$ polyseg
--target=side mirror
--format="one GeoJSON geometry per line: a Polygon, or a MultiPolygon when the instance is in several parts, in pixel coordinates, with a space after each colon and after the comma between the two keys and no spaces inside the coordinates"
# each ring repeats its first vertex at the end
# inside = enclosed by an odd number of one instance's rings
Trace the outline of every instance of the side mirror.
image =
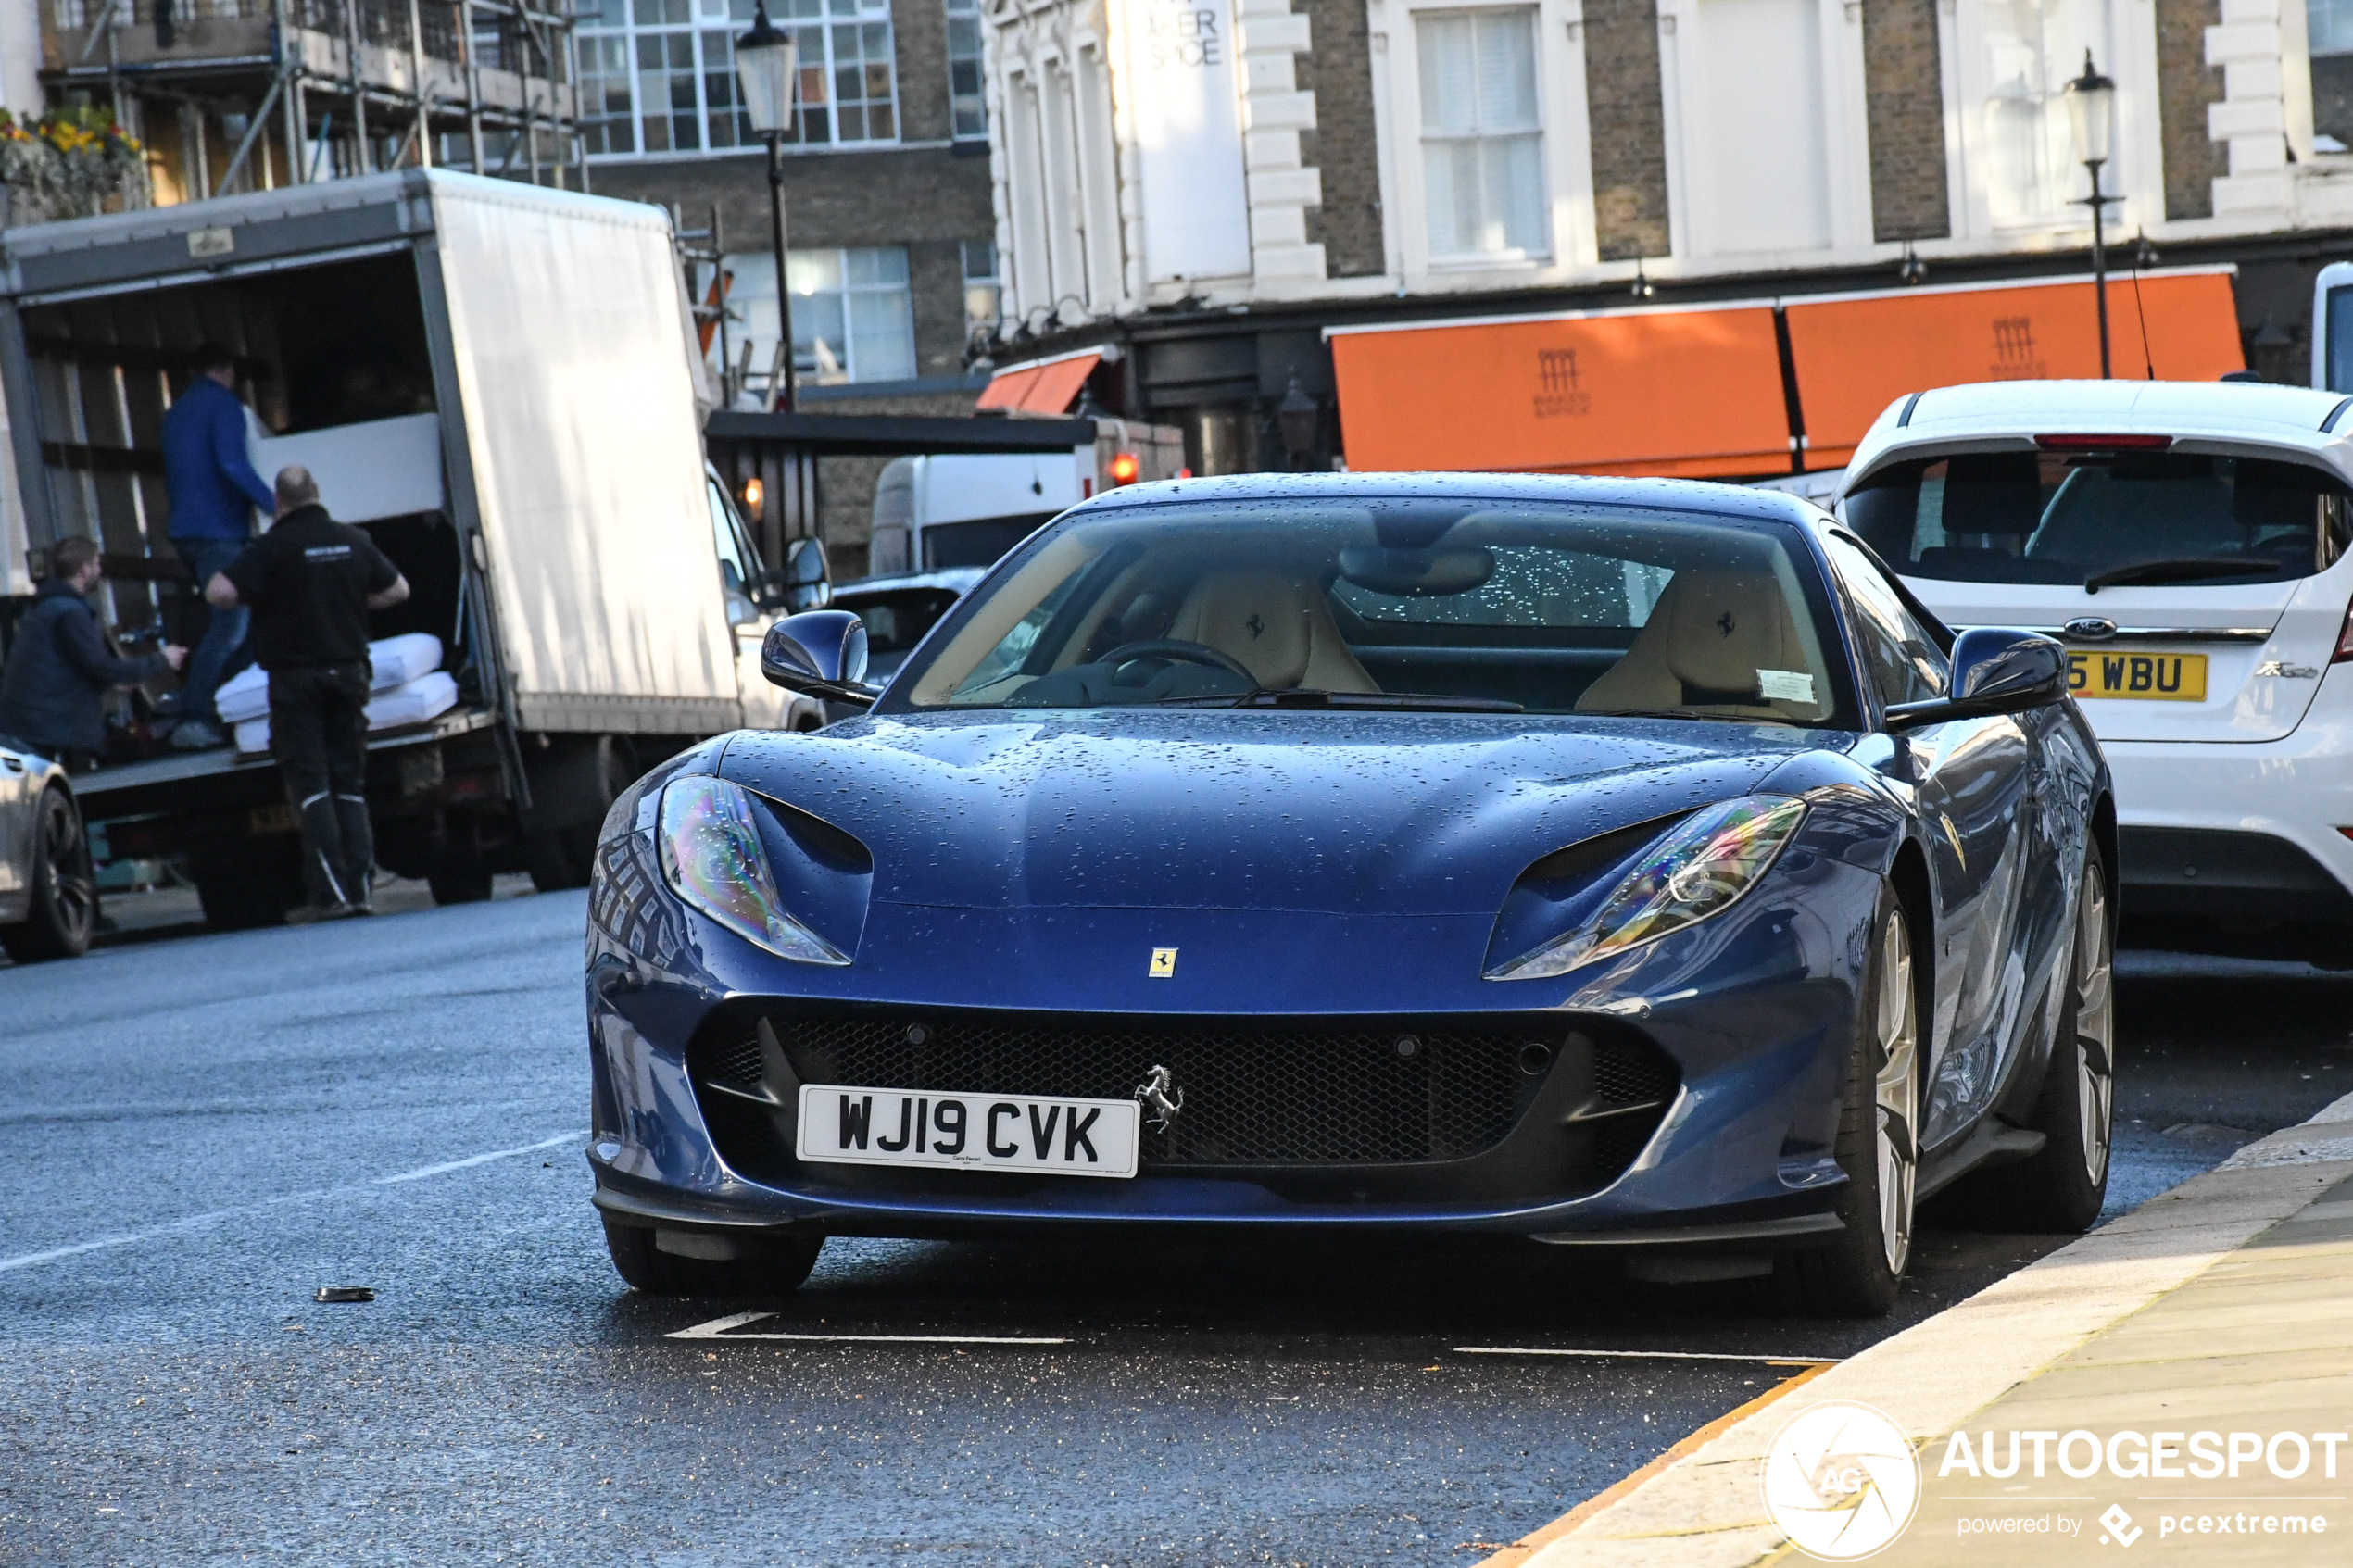
{"type": "Polygon", "coordinates": [[[783,574],[783,606],[793,612],[819,610],[830,603],[831,590],[829,568],[822,543],[813,537],[796,542],[788,550],[783,574]]]}
{"type": "Polygon", "coordinates": [[[1944,698],[1893,706],[1885,711],[1886,728],[1894,731],[1958,720],[2018,712],[2056,703],[2065,696],[2070,686],[2067,649],[2057,640],[2032,632],[1982,627],[1962,633],[1956,640],[1951,660],[1951,695],[1944,698]]]}
{"type": "Polygon", "coordinates": [[[863,682],[868,661],[868,635],[860,617],[847,610],[820,609],[789,616],[770,627],[763,639],[761,656],[761,673],[770,683],[805,696],[867,708],[881,695],[881,690],[863,682]]]}

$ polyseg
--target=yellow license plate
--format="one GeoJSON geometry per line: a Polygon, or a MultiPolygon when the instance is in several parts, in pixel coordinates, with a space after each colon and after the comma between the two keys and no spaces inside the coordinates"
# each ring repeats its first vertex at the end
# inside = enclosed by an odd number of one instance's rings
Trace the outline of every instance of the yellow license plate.
{"type": "Polygon", "coordinates": [[[298,825],[291,807],[283,803],[254,807],[248,813],[248,833],[255,836],[295,833],[298,825]]]}
{"type": "Polygon", "coordinates": [[[2192,654],[2099,650],[2070,650],[2070,691],[2080,698],[2204,701],[2207,688],[2207,656],[2192,654]]]}

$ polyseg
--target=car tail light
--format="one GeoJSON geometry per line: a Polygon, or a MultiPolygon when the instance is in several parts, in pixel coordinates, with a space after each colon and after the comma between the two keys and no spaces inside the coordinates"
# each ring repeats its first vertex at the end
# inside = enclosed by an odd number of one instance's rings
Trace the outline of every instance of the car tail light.
{"type": "Polygon", "coordinates": [[[2169,449],[2173,439],[2171,435],[2136,433],[2057,433],[2036,435],[2035,443],[2043,450],[2069,452],[2136,450],[2161,451],[2169,449]]]}
{"type": "Polygon", "coordinates": [[[1134,454],[1122,452],[1114,456],[1110,465],[1111,479],[1114,485],[1126,485],[1137,482],[1140,470],[1139,459],[1134,454]]]}
{"type": "Polygon", "coordinates": [[[2349,839],[2353,839],[2353,826],[2339,826],[2336,831],[2349,839]]]}
{"type": "Polygon", "coordinates": [[[2348,605],[2346,620],[2342,627],[2332,659],[2332,663],[2342,663],[2353,661],[2353,605],[2348,605]]]}

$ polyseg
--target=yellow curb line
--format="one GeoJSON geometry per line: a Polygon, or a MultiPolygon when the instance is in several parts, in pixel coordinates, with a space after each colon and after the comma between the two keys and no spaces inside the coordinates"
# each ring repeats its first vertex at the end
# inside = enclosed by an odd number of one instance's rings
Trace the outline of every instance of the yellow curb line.
{"type": "Polygon", "coordinates": [[[1773,1388],[1688,1435],[1665,1452],[1554,1520],[1477,1564],[1475,1568],[1518,1568],[1539,1550],[1569,1533],[1594,1514],[1607,1508],[1677,1461],[1692,1453],[1735,1424],[1841,1363],[1826,1361],[1812,1364],[1773,1388]]]}

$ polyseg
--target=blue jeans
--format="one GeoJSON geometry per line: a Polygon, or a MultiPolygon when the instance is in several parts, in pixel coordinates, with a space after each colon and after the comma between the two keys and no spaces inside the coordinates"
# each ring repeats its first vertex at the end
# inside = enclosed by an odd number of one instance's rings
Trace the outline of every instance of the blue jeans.
{"type": "MultiPolygon", "coordinates": [[[[187,660],[182,674],[181,717],[220,723],[214,703],[217,687],[246,661],[241,658],[249,630],[251,611],[243,605],[226,609],[213,608],[207,632],[187,660]]],[[[176,540],[173,545],[194,575],[199,596],[213,575],[233,562],[245,547],[244,541],[214,540],[176,540]]]]}

